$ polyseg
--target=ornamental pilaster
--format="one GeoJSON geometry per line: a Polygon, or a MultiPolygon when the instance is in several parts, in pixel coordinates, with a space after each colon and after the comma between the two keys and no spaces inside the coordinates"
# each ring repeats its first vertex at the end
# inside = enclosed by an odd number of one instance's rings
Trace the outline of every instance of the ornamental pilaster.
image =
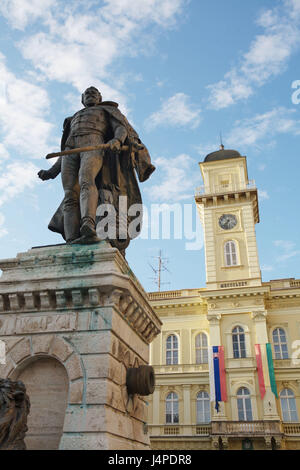
{"type": "Polygon", "coordinates": [[[212,313],[208,313],[207,317],[209,324],[210,338],[210,342],[211,346],[217,346],[221,345],[220,324],[221,316],[220,314],[212,313]]]}
{"type": "Polygon", "coordinates": [[[266,320],[267,316],[267,311],[265,310],[254,310],[256,311],[252,311],[252,318],[254,322],[255,328],[256,340],[256,344],[265,344],[269,342],[268,337],[266,320]]]}

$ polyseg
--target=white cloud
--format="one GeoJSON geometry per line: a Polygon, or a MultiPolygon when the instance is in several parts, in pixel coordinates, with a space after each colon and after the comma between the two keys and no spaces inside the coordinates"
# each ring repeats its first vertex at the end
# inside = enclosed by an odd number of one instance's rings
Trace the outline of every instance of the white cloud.
{"type": "Polygon", "coordinates": [[[232,70],[225,75],[225,80],[222,80],[215,84],[211,85],[207,87],[210,91],[209,101],[210,103],[210,107],[214,109],[220,109],[225,108],[233,104],[237,101],[241,99],[246,99],[253,94],[253,90],[245,78],[239,76],[235,70],[232,70]]]}
{"type": "Polygon", "coordinates": [[[25,162],[18,161],[11,163],[7,164],[5,169],[1,171],[0,180],[0,206],[21,193],[26,189],[31,189],[38,180],[37,173],[39,169],[31,162],[25,162]]]}
{"type": "Polygon", "coordinates": [[[200,116],[201,110],[189,102],[189,97],[183,93],[177,93],[162,103],[161,107],[158,111],[151,114],[145,122],[146,128],[151,129],[160,126],[172,126],[176,127],[183,126],[188,126],[194,129],[199,125],[201,119],[200,116]]]}
{"type": "Polygon", "coordinates": [[[289,240],[275,240],[273,243],[274,245],[283,251],[284,252],[277,257],[277,261],[282,262],[300,255],[300,251],[299,249],[295,249],[297,245],[293,242],[289,240]]]}
{"type": "Polygon", "coordinates": [[[269,195],[267,191],[265,190],[259,189],[258,191],[258,195],[260,200],[265,200],[269,199],[269,195]]]}
{"type": "Polygon", "coordinates": [[[4,236],[9,232],[4,228],[3,227],[5,221],[5,218],[3,214],[1,212],[0,214],[0,239],[3,235],[4,236]]]}
{"type": "MultiPolygon", "coordinates": [[[[47,93],[44,89],[21,78],[17,77],[7,68],[4,57],[0,52],[0,71],[1,83],[0,106],[0,123],[1,131],[0,156],[1,165],[0,178],[0,206],[4,205],[24,191],[32,188],[38,181],[37,173],[39,169],[28,159],[35,158],[40,158],[48,152],[48,147],[47,143],[52,126],[46,119],[50,104],[47,93]],[[15,161],[14,154],[24,155],[26,161],[15,161]]],[[[0,213],[0,237],[8,233],[4,226],[4,216],[0,213]]]]}
{"type": "Polygon", "coordinates": [[[261,270],[265,272],[269,272],[274,270],[274,267],[270,265],[262,265],[261,268],[261,270]]]}
{"type": "Polygon", "coordinates": [[[111,18],[111,17],[115,18],[118,22],[122,22],[123,17],[128,18],[137,22],[144,21],[148,22],[149,20],[164,27],[173,25],[177,16],[182,10],[183,4],[182,0],[109,0],[105,0],[106,5],[103,9],[103,16],[111,18]]]}
{"type": "Polygon", "coordinates": [[[162,174],[162,178],[159,184],[151,186],[146,189],[152,200],[159,201],[175,202],[192,197],[194,193],[195,184],[199,179],[199,175],[194,170],[195,166],[195,162],[188,154],[181,154],[171,159],[162,157],[155,159],[154,164],[156,165],[158,174],[162,174]]]}
{"type": "Polygon", "coordinates": [[[0,119],[2,138],[2,142],[0,146],[0,158],[8,158],[8,146],[31,157],[39,158],[45,154],[47,149],[47,140],[49,137],[52,125],[45,119],[50,105],[47,93],[44,89],[25,80],[16,77],[6,66],[4,57],[0,52],[0,72],[2,92],[0,96],[0,119]]]}
{"type": "Polygon", "coordinates": [[[264,171],[266,167],[266,164],[264,163],[260,163],[258,167],[259,171],[264,171]]]}
{"type": "MultiPolygon", "coordinates": [[[[71,84],[80,92],[92,84],[100,89],[104,99],[117,100],[126,110],[126,99],[119,90],[120,80],[117,61],[121,56],[132,56],[149,52],[150,44],[155,42],[159,30],[168,28],[174,25],[188,0],[105,0],[99,8],[96,2],[74,0],[70,2],[49,0],[45,2],[43,15],[40,7],[40,22],[36,33],[24,36],[19,45],[24,58],[31,61],[37,71],[48,79],[71,84]],[[150,33],[148,26],[152,26],[150,33]]],[[[6,15],[8,20],[14,24],[18,21],[17,0],[13,0],[10,10],[6,15]]],[[[29,19],[27,12],[31,7],[29,0],[22,0],[24,4],[21,23],[25,24],[29,19]]]]}
{"type": "Polygon", "coordinates": [[[277,134],[285,134],[290,133],[294,135],[300,135],[300,121],[296,117],[297,115],[295,110],[282,107],[276,107],[270,111],[242,120],[236,121],[232,129],[226,138],[226,145],[232,146],[238,148],[245,146],[251,146],[258,145],[262,140],[266,146],[266,141],[277,134]]]}
{"type": "MultiPolygon", "coordinates": [[[[0,177],[0,206],[3,206],[12,199],[20,195],[26,190],[31,189],[38,181],[37,173],[39,169],[31,162],[14,161],[14,162],[6,164],[6,168],[1,168],[0,177]]],[[[0,237],[5,236],[8,232],[4,225],[5,220],[4,215],[0,212],[0,237]]]]}
{"type": "Polygon", "coordinates": [[[6,148],[4,144],[2,143],[0,143],[0,160],[3,160],[9,158],[9,153],[6,148]]]}
{"type": "Polygon", "coordinates": [[[207,86],[210,91],[209,102],[209,106],[214,109],[218,109],[225,108],[241,100],[245,100],[254,93],[255,87],[261,86],[273,77],[283,72],[290,57],[300,47],[300,13],[299,0],[288,0],[282,3],[280,8],[275,7],[262,13],[257,20],[258,25],[264,29],[263,33],[256,36],[250,45],[249,49],[241,58],[238,64],[225,74],[224,78],[218,82],[207,86]]]}
{"type": "Polygon", "coordinates": [[[218,146],[216,145],[217,139],[215,143],[201,144],[197,146],[196,145],[196,150],[202,158],[206,157],[208,154],[219,150],[218,146]]]}
{"type": "Polygon", "coordinates": [[[56,5],[56,0],[1,0],[0,11],[5,18],[11,23],[13,27],[17,29],[24,30],[27,25],[34,22],[39,18],[47,16],[49,8],[56,5]]]}
{"type": "Polygon", "coordinates": [[[300,0],[285,0],[286,7],[290,9],[290,13],[291,17],[295,18],[299,18],[300,14],[300,0]]]}
{"type": "MultiPolygon", "coordinates": [[[[295,109],[290,109],[283,107],[276,107],[271,110],[261,114],[257,114],[249,118],[235,121],[231,130],[225,134],[224,143],[226,148],[233,148],[243,152],[243,148],[251,147],[251,149],[261,150],[267,147],[273,147],[277,144],[274,139],[278,134],[283,134],[300,135],[300,119],[297,119],[297,113],[295,109]]],[[[217,150],[217,145],[210,143],[201,143],[197,148],[198,152],[202,157],[213,151],[217,150]]],[[[266,164],[262,163],[259,166],[259,170],[262,171],[266,168],[266,164]]]]}

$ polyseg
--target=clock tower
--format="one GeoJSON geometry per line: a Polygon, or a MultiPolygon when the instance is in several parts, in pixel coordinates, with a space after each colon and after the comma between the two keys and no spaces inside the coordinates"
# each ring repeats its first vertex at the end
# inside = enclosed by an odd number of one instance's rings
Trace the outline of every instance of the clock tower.
{"type": "Polygon", "coordinates": [[[255,224],[259,222],[258,197],[254,181],[248,180],[246,157],[234,150],[224,149],[223,144],[219,150],[206,156],[200,167],[204,184],[196,190],[196,202],[204,232],[206,268],[206,281],[208,289],[217,289],[249,286],[261,286],[261,275],[258,257],[255,228],[255,224]]]}

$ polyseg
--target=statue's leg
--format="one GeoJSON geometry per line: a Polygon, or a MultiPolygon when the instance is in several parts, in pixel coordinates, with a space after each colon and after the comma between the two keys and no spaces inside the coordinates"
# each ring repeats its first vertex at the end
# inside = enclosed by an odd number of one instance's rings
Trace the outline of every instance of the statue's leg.
{"type": "Polygon", "coordinates": [[[61,172],[63,188],[65,193],[63,210],[64,212],[64,228],[66,241],[69,243],[79,237],[80,233],[80,215],[79,200],[80,188],[78,179],[78,175],[80,163],[80,158],[79,154],[75,154],[71,155],[67,155],[62,158],[62,165],[61,172]]]}
{"type": "Polygon", "coordinates": [[[79,173],[80,199],[81,223],[81,235],[90,236],[96,236],[95,223],[96,213],[98,202],[98,190],[95,183],[95,179],[102,167],[104,151],[102,150],[96,150],[98,151],[86,152],[81,155],[81,161],[79,173]]]}

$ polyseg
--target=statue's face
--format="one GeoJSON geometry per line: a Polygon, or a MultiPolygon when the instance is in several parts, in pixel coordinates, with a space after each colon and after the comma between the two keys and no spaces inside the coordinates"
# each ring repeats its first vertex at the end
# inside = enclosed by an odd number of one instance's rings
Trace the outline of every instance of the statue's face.
{"type": "Polygon", "coordinates": [[[86,89],[82,96],[82,102],[86,108],[87,107],[94,106],[100,103],[102,99],[101,95],[98,90],[92,87],[86,89]]]}

